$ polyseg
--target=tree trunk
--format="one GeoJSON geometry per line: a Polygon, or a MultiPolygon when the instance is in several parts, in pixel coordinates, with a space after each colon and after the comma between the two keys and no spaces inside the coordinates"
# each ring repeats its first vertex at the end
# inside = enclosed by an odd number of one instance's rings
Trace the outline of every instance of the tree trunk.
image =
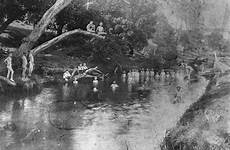
{"type": "Polygon", "coordinates": [[[55,4],[49,9],[47,10],[41,19],[35,27],[34,29],[28,37],[24,39],[23,43],[21,45],[17,51],[16,50],[16,55],[21,55],[23,51],[24,52],[32,49],[37,41],[43,33],[48,25],[49,25],[52,19],[62,10],[72,2],[72,0],[56,0],[55,4]]]}
{"type": "Polygon", "coordinates": [[[0,34],[4,32],[7,28],[9,25],[10,24],[16,19],[12,19],[10,18],[8,19],[4,22],[2,24],[0,27],[0,34]]]}
{"type": "Polygon", "coordinates": [[[97,34],[88,32],[83,30],[77,29],[67,32],[64,33],[59,36],[54,38],[49,41],[48,41],[37,47],[31,50],[34,56],[35,55],[39,53],[39,52],[43,51],[57,43],[62,40],[71,35],[75,34],[79,33],[77,34],[82,34],[95,37],[95,38],[104,39],[104,37],[97,34]]]}

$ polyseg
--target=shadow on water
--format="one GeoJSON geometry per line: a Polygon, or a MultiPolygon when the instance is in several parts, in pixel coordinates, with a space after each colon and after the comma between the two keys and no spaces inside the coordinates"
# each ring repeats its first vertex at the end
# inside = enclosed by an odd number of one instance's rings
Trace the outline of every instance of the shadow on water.
{"type": "Polygon", "coordinates": [[[132,149],[142,150],[155,149],[159,149],[159,145],[167,129],[173,127],[188,107],[198,99],[203,93],[207,84],[205,80],[201,79],[196,83],[190,84],[186,81],[169,79],[163,80],[156,80],[152,78],[128,77],[123,81],[122,79],[116,80],[119,87],[112,91],[111,84],[113,80],[100,81],[97,86],[97,90],[93,91],[93,85],[91,80],[87,85],[80,82],[78,85],[68,84],[61,84],[57,83],[44,86],[40,92],[35,92],[31,95],[19,96],[21,95],[10,96],[4,95],[0,105],[0,143],[1,149],[24,150],[49,149],[82,150],[104,150],[108,149],[113,150],[132,149]],[[172,103],[176,93],[176,87],[179,85],[183,87],[183,102],[177,103],[172,103]]]}

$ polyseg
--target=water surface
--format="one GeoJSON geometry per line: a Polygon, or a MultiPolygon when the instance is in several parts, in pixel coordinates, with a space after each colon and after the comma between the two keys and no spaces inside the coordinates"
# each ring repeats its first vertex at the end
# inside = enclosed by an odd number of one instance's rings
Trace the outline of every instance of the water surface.
{"type": "Polygon", "coordinates": [[[92,82],[81,83],[75,86],[70,84],[51,84],[44,86],[40,92],[29,91],[23,94],[12,93],[9,95],[0,95],[0,150],[8,149],[13,150],[109,150],[142,150],[159,149],[159,146],[164,137],[166,130],[172,128],[190,105],[198,100],[203,93],[208,82],[201,78],[198,82],[191,83],[181,80],[174,81],[170,80],[164,81],[157,81],[151,78],[143,79],[129,78],[126,82],[118,81],[119,87],[115,92],[110,89],[111,81],[100,82],[97,93],[92,92],[92,82]],[[178,85],[182,86],[183,94],[182,102],[174,104],[172,102],[176,93],[176,88],[178,85]],[[141,91],[139,87],[145,84],[146,91],[141,91]]]}

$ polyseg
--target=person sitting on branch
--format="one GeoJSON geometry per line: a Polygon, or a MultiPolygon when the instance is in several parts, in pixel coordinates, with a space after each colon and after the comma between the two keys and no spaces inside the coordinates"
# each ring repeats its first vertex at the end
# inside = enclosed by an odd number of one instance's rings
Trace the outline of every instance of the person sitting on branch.
{"type": "Polygon", "coordinates": [[[95,32],[95,24],[94,26],[93,21],[90,21],[90,22],[87,26],[86,28],[88,32],[96,33],[95,32]]]}
{"type": "Polygon", "coordinates": [[[99,27],[98,25],[96,32],[97,30],[97,34],[102,35],[106,35],[107,34],[104,30],[103,24],[104,23],[100,22],[99,27]]]}
{"type": "Polygon", "coordinates": [[[12,66],[12,53],[9,53],[9,55],[4,61],[5,64],[6,62],[7,70],[7,78],[14,82],[13,78],[14,72],[12,66]]]}
{"type": "Polygon", "coordinates": [[[70,70],[66,70],[63,75],[63,78],[67,83],[71,77],[71,75],[69,71],[70,70]]]}

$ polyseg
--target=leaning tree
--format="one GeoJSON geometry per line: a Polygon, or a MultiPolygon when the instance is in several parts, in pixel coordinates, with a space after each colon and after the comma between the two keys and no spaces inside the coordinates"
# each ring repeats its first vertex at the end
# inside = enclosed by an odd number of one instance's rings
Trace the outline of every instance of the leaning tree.
{"type": "Polygon", "coordinates": [[[33,48],[36,42],[41,36],[44,32],[47,27],[55,16],[62,10],[69,5],[72,1],[73,0],[56,0],[55,4],[47,10],[41,19],[37,24],[34,29],[30,34],[28,37],[24,38],[24,39],[21,45],[17,51],[16,52],[17,55],[19,55],[23,52],[30,50],[33,48]]]}

